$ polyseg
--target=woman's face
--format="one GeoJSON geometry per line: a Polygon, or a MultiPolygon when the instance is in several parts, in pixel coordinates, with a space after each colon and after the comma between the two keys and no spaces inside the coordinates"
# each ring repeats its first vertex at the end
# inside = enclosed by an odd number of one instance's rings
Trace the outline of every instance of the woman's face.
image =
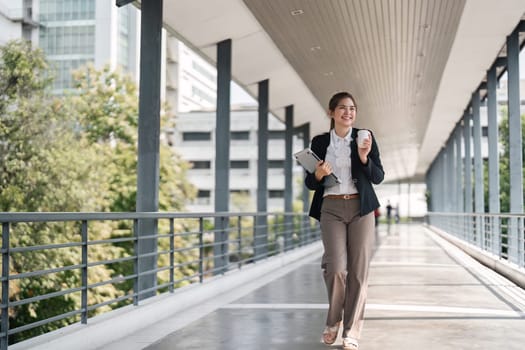
{"type": "Polygon", "coordinates": [[[338,126],[348,128],[352,127],[355,121],[356,117],[356,107],[354,103],[351,98],[347,97],[340,100],[333,111],[329,110],[330,117],[334,119],[335,126],[338,126]]]}

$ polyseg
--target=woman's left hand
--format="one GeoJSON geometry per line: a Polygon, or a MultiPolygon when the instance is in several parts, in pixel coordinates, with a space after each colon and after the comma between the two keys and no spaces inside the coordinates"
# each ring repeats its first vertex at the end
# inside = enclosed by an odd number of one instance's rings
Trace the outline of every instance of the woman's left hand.
{"type": "Polygon", "coordinates": [[[368,160],[368,154],[370,153],[372,146],[372,137],[370,134],[370,138],[364,140],[362,146],[357,148],[358,150],[359,157],[361,161],[363,164],[367,164],[368,160]]]}

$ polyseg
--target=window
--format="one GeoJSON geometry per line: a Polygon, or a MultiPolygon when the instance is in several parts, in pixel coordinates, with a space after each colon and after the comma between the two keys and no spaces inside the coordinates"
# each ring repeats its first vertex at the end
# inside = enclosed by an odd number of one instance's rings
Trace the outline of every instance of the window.
{"type": "Polygon", "coordinates": [[[249,196],[249,190],[230,190],[230,194],[236,194],[240,195],[249,196]]]}
{"type": "Polygon", "coordinates": [[[126,70],[129,66],[129,59],[128,55],[129,45],[129,31],[130,21],[129,19],[131,8],[130,6],[125,6],[120,8],[118,12],[118,31],[119,35],[118,48],[118,61],[121,66],[126,70]]]}
{"type": "Polygon", "coordinates": [[[72,72],[82,66],[83,66],[89,62],[89,60],[80,59],[78,60],[49,60],[50,64],[53,68],[55,75],[54,85],[54,89],[60,90],[67,89],[72,87],[72,72]]]}
{"type": "Polygon", "coordinates": [[[215,76],[209,71],[201,65],[195,61],[192,61],[192,65],[193,69],[201,74],[209,80],[211,81],[215,81],[215,76]]]}
{"type": "Polygon", "coordinates": [[[40,0],[40,22],[56,21],[86,19],[95,19],[95,0],[40,0]]]}
{"type": "Polygon", "coordinates": [[[200,198],[210,198],[210,194],[211,194],[210,190],[198,190],[197,197],[200,198]]]}
{"type": "Polygon", "coordinates": [[[249,161],[247,160],[234,160],[230,161],[230,168],[233,169],[248,169],[249,167],[249,161]]]}
{"type": "Polygon", "coordinates": [[[193,165],[193,169],[210,169],[211,167],[211,161],[191,161],[192,165],[193,165]]]}
{"type": "Polygon", "coordinates": [[[95,25],[79,25],[77,26],[61,26],[49,27],[46,29],[40,30],[40,46],[47,55],[89,55],[93,56],[95,51],[95,25]]]}
{"type": "Polygon", "coordinates": [[[284,191],[282,190],[269,190],[268,194],[269,198],[284,198],[284,191]]]}
{"type": "Polygon", "coordinates": [[[232,131],[231,134],[231,140],[249,140],[250,134],[250,132],[248,131],[232,131]]]}
{"type": "Polygon", "coordinates": [[[268,163],[268,168],[276,168],[280,169],[284,168],[284,160],[269,160],[268,163]]]}
{"type": "Polygon", "coordinates": [[[207,141],[211,140],[211,133],[209,132],[184,132],[183,135],[183,141],[207,141]]]}
{"type": "Polygon", "coordinates": [[[192,97],[196,97],[202,100],[204,100],[212,104],[216,103],[215,102],[215,98],[209,95],[205,92],[195,86],[192,86],[192,97]]]}
{"type": "Polygon", "coordinates": [[[278,139],[280,140],[285,139],[285,131],[279,130],[270,130],[268,136],[269,139],[278,139]]]}

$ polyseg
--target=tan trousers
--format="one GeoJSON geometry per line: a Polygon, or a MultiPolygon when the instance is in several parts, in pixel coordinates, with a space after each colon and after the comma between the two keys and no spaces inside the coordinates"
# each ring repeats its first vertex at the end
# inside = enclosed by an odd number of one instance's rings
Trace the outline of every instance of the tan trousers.
{"type": "Polygon", "coordinates": [[[359,215],[360,205],[358,198],[349,200],[324,198],[322,206],[320,220],[324,250],[322,261],[323,274],[328,294],[329,306],[326,324],[331,327],[341,320],[344,313],[343,332],[343,337],[350,337],[359,340],[364,320],[364,311],[367,295],[369,265],[372,254],[375,237],[373,212],[362,217],[359,215]]]}

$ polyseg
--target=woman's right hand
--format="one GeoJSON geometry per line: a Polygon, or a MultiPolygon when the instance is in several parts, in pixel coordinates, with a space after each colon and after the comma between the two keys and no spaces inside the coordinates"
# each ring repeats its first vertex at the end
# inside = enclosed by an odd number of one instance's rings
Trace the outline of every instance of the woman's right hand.
{"type": "Polygon", "coordinates": [[[332,173],[332,169],[331,164],[325,161],[321,160],[316,164],[316,169],[314,174],[317,180],[321,181],[323,177],[331,174],[332,173]]]}

